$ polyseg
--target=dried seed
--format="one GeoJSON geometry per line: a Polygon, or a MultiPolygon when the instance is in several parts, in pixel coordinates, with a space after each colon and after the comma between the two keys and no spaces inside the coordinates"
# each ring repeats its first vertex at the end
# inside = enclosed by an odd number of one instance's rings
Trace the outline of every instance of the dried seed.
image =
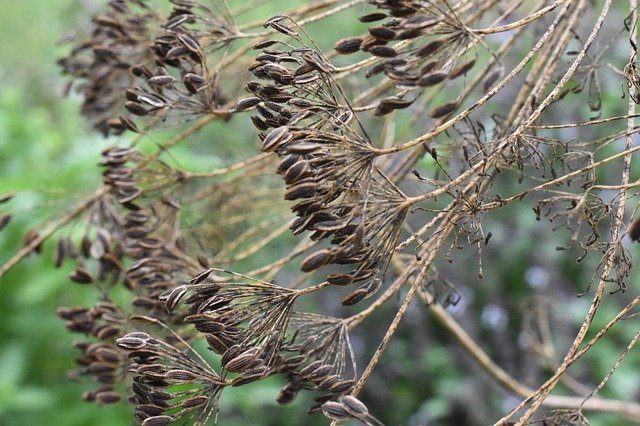
{"type": "Polygon", "coordinates": [[[388,98],[380,100],[380,103],[385,106],[392,109],[403,109],[408,107],[415,101],[413,100],[406,100],[394,98],[388,98]]]}
{"type": "Polygon", "coordinates": [[[206,335],[206,339],[208,343],[210,349],[214,352],[221,355],[227,350],[229,346],[221,339],[215,335],[211,334],[206,335]]]}
{"type": "Polygon", "coordinates": [[[338,53],[343,54],[348,54],[353,53],[359,51],[360,47],[362,43],[362,39],[357,37],[351,38],[344,38],[339,40],[335,43],[334,48],[338,53]]]}
{"type": "Polygon", "coordinates": [[[271,152],[276,150],[282,145],[291,140],[293,136],[289,131],[289,126],[282,126],[274,129],[269,132],[265,138],[262,143],[262,150],[266,152],[271,152]]]}
{"type": "Polygon", "coordinates": [[[438,40],[434,40],[416,51],[415,55],[419,57],[426,57],[434,54],[444,47],[444,41],[440,39],[436,39],[438,40]]]}
{"type": "Polygon", "coordinates": [[[370,294],[367,290],[362,288],[358,288],[358,289],[354,291],[346,296],[340,301],[343,306],[351,306],[357,303],[365,298],[370,294]]]}
{"type": "Polygon", "coordinates": [[[364,417],[368,415],[369,413],[366,405],[356,398],[351,395],[344,395],[339,398],[339,402],[346,410],[350,414],[354,417],[359,419],[364,417]]]}
{"type": "Polygon", "coordinates": [[[276,399],[276,402],[281,405],[285,405],[290,403],[294,400],[297,395],[297,391],[295,391],[289,387],[287,386],[283,387],[280,392],[276,399]]]}
{"type": "Polygon", "coordinates": [[[257,50],[259,50],[267,48],[279,42],[276,40],[263,40],[265,41],[260,41],[252,45],[252,49],[257,50]]]}
{"type": "Polygon", "coordinates": [[[458,65],[449,71],[448,78],[452,80],[458,77],[467,73],[475,64],[476,61],[477,60],[473,59],[458,65]]]}
{"type": "Polygon", "coordinates": [[[165,415],[159,415],[157,416],[149,417],[145,419],[142,423],[142,426],[166,426],[174,422],[175,420],[173,417],[165,415]]]}
{"type": "Polygon", "coordinates": [[[368,51],[373,55],[377,57],[386,58],[392,58],[397,56],[398,52],[394,49],[390,47],[378,45],[379,46],[374,46],[370,47],[368,51]]]}
{"type": "Polygon", "coordinates": [[[331,262],[334,257],[330,251],[326,249],[316,251],[307,257],[302,261],[300,269],[304,272],[310,272],[318,268],[331,262]]]}
{"type": "Polygon", "coordinates": [[[433,118],[440,118],[445,117],[452,113],[460,106],[460,102],[456,100],[456,101],[446,103],[437,107],[430,111],[429,115],[433,118]]]}
{"type": "Polygon", "coordinates": [[[439,71],[435,71],[424,74],[417,80],[417,84],[422,87],[427,87],[435,85],[443,81],[447,78],[448,74],[445,72],[439,71]]]}
{"type": "Polygon", "coordinates": [[[322,406],[322,411],[324,415],[330,419],[335,420],[347,420],[352,418],[352,417],[341,404],[333,401],[326,401],[322,406]]]}
{"type": "Polygon", "coordinates": [[[0,204],[3,204],[11,200],[15,195],[14,193],[8,192],[6,193],[4,193],[0,194],[0,204]]]}
{"type": "Polygon", "coordinates": [[[330,389],[332,393],[342,393],[347,391],[351,389],[354,384],[354,380],[342,380],[344,381],[339,381],[332,385],[330,389]]]}
{"type": "Polygon", "coordinates": [[[255,106],[262,101],[261,100],[261,99],[257,97],[250,97],[239,100],[235,108],[236,111],[241,112],[246,110],[255,106]]]}
{"type": "Polygon", "coordinates": [[[634,241],[640,241],[640,218],[637,218],[631,222],[627,229],[627,234],[633,242],[634,241]]]}
{"type": "Polygon", "coordinates": [[[205,280],[205,279],[209,277],[213,269],[209,268],[199,273],[190,280],[190,284],[198,284],[205,280]]]}
{"type": "Polygon", "coordinates": [[[82,284],[88,284],[93,282],[93,278],[89,272],[82,266],[78,266],[74,271],[70,273],[69,278],[71,281],[82,284]]]}
{"type": "Polygon", "coordinates": [[[227,371],[232,372],[240,372],[245,370],[249,367],[251,363],[257,356],[256,352],[251,350],[247,350],[230,360],[224,367],[227,371]]]}
{"type": "Polygon", "coordinates": [[[385,19],[388,16],[384,13],[377,12],[368,14],[359,17],[358,20],[363,23],[368,23],[377,21],[385,19]]]}
{"type": "Polygon", "coordinates": [[[157,85],[161,86],[174,84],[176,80],[174,77],[167,75],[156,75],[158,76],[151,77],[148,81],[149,84],[153,85],[157,85]]]}
{"type": "Polygon", "coordinates": [[[347,285],[353,283],[354,279],[353,275],[349,274],[344,274],[332,273],[328,275],[327,275],[326,279],[330,284],[334,285],[338,285],[342,286],[347,285]]]}
{"type": "Polygon", "coordinates": [[[386,41],[392,40],[395,36],[396,35],[395,31],[387,27],[381,26],[379,27],[373,27],[369,28],[369,33],[376,38],[379,39],[386,41]]]}
{"type": "Polygon", "coordinates": [[[314,197],[316,193],[317,183],[313,182],[303,183],[297,184],[291,187],[285,192],[284,199],[287,200],[293,200],[301,198],[309,198],[314,197]]]}
{"type": "Polygon", "coordinates": [[[172,312],[176,307],[182,298],[188,291],[188,287],[186,285],[182,285],[175,288],[171,291],[167,297],[165,302],[167,311],[172,312]]]}
{"type": "Polygon", "coordinates": [[[165,376],[167,380],[174,382],[189,383],[195,383],[198,379],[198,375],[192,372],[185,370],[176,369],[176,370],[168,370],[165,376]]]}
{"type": "Polygon", "coordinates": [[[131,113],[135,115],[141,116],[145,116],[148,115],[148,110],[138,103],[130,101],[126,101],[124,105],[127,110],[131,113]]]}
{"type": "Polygon", "coordinates": [[[116,340],[116,345],[121,348],[127,350],[135,350],[143,348],[147,345],[147,339],[134,333],[130,333],[116,340]]]}
{"type": "Polygon", "coordinates": [[[180,403],[180,407],[185,409],[189,409],[197,407],[204,405],[209,401],[209,397],[208,397],[204,395],[199,395],[197,396],[191,397],[184,400],[180,403]]]}
{"type": "Polygon", "coordinates": [[[120,395],[118,393],[110,391],[103,391],[95,394],[95,401],[99,404],[111,404],[119,402],[121,399],[120,395]]]}
{"type": "Polygon", "coordinates": [[[4,215],[0,216],[0,231],[2,231],[10,221],[12,219],[12,215],[10,214],[2,214],[4,215]]]}
{"type": "Polygon", "coordinates": [[[485,93],[489,91],[493,86],[499,78],[501,78],[504,72],[504,68],[502,67],[497,67],[488,73],[483,83],[483,90],[485,93]]]}

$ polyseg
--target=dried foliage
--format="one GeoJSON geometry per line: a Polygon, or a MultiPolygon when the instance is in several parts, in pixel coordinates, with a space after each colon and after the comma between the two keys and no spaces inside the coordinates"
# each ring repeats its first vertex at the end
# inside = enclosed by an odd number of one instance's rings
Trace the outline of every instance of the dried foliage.
{"type": "MultiPolygon", "coordinates": [[[[308,411],[335,421],[354,419],[369,425],[382,424],[357,397],[384,352],[416,294],[446,327],[504,387],[526,399],[497,423],[527,424],[541,404],[570,409],[550,412],[542,424],[588,424],[582,410],[612,411],[639,421],[640,408],[594,397],[555,399],[548,395],[565,372],[622,317],[633,312],[639,302],[637,297],[585,347],[582,343],[603,298],[626,291],[634,260],[627,246],[640,238],[640,221],[629,221],[627,204],[638,184],[630,173],[631,156],[636,150],[635,104],[640,101],[634,1],[624,22],[608,10],[612,1],[380,0],[331,0],[297,5],[258,22],[249,21],[242,2],[186,0],[110,0],[103,14],[92,17],[92,30],[59,61],[72,89],[83,97],[82,113],[104,136],[132,135],[113,139],[99,163],[103,184],[91,197],[24,237],[24,248],[0,270],[0,275],[63,228],[80,223],[81,236],[60,236],[55,244],[55,267],[68,259],[76,264],[69,280],[98,289],[95,307],[61,307],[58,312],[69,331],[87,336],[74,345],[81,351],[73,377],[92,376],[97,386],[83,398],[104,405],[128,399],[141,425],[204,424],[218,417],[220,395],[229,386],[244,386],[277,374],[285,383],[275,401],[287,405],[301,392],[313,392],[316,403],[308,411]],[[437,270],[437,260],[458,261],[484,275],[482,252],[493,234],[485,229],[486,217],[515,203],[527,203],[536,219],[554,229],[570,231],[562,250],[576,250],[579,262],[589,256],[600,258],[591,283],[581,283],[593,300],[582,327],[554,375],[536,391],[505,375],[442,308],[461,300],[455,285],[437,270]],[[201,173],[179,167],[178,148],[202,154],[197,131],[213,123],[239,122],[255,128],[254,156],[201,173]],[[349,334],[396,294],[406,295],[366,370],[357,367],[349,334]],[[361,309],[351,316],[300,311],[300,301],[315,295],[361,309]],[[624,98],[616,111],[603,111],[602,95],[620,86],[603,84],[603,78],[625,84],[624,98]],[[112,291],[125,288],[129,303],[115,303],[112,291]],[[205,342],[213,357],[198,353],[193,343],[205,342]],[[627,58],[612,52],[611,45],[629,47],[627,58]],[[621,123],[613,134],[601,131],[605,123],[621,123]],[[602,27],[615,29],[615,40],[604,38],[602,27]],[[317,36],[318,25],[332,26],[333,31],[317,36]],[[354,18],[351,26],[336,18],[342,14],[354,18]],[[557,114],[567,104],[576,111],[557,114]],[[282,273],[291,264],[299,271],[282,273]],[[575,123],[558,123],[559,116],[575,123]]],[[[207,155],[214,159],[223,146],[236,141],[208,140],[207,155]]],[[[0,215],[0,229],[10,226],[11,212],[0,215]]],[[[12,194],[3,194],[0,203],[9,205],[12,194]]]]}

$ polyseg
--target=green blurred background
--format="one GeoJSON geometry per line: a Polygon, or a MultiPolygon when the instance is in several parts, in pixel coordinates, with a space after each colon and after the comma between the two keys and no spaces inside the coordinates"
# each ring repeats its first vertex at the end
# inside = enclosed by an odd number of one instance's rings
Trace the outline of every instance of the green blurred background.
{"type": "MultiPolygon", "coordinates": [[[[91,191],[100,183],[94,167],[101,149],[110,143],[92,132],[78,113],[79,98],[62,98],[64,83],[54,62],[65,52],[55,42],[69,32],[87,24],[89,14],[99,10],[100,1],[60,0],[0,1],[0,191],[21,191],[8,207],[0,206],[0,213],[9,207],[15,218],[0,235],[0,263],[5,261],[18,250],[26,228],[58,211],[64,205],[91,191]]],[[[454,278],[463,302],[451,311],[460,322],[505,369],[533,387],[550,368],[537,362],[527,345],[528,306],[548,306],[558,349],[563,351],[585,314],[589,299],[575,297],[585,287],[597,258],[577,266],[574,253],[555,252],[558,237],[551,234],[548,226],[541,226],[527,206],[516,206],[487,219],[495,238],[485,252],[485,280],[478,282],[474,265],[468,269],[444,265],[443,273],[454,278]]],[[[71,382],[66,375],[78,353],[70,345],[74,338],[54,315],[59,305],[93,304],[96,295],[92,289],[68,284],[69,262],[57,270],[52,268],[52,245],[48,243],[42,256],[30,256],[0,280],[0,425],[131,425],[130,407],[125,403],[103,408],[81,401],[81,394],[93,384],[71,382]]],[[[414,305],[406,320],[409,326],[402,327],[362,395],[373,411],[390,424],[434,425],[488,424],[519,401],[492,382],[430,317],[426,308],[414,305]]],[[[291,406],[279,407],[273,402],[281,385],[275,378],[270,382],[223,392],[220,425],[271,425],[326,424],[319,416],[308,419],[304,414],[310,399],[300,398],[291,406]]],[[[636,330],[622,325],[604,342],[595,348],[572,374],[591,388],[606,374],[636,330]]],[[[627,358],[602,394],[608,397],[638,400],[640,357],[637,350],[627,358]]],[[[399,302],[395,301],[381,310],[353,336],[355,348],[365,355],[359,361],[360,368],[373,352],[399,302]]],[[[622,295],[607,299],[594,323],[602,327],[632,295],[622,295]]],[[[622,420],[614,415],[588,415],[594,425],[620,425],[622,420]]],[[[618,93],[604,98],[606,102],[618,102],[618,93]]],[[[635,272],[630,283],[636,286],[638,276],[635,272]]]]}

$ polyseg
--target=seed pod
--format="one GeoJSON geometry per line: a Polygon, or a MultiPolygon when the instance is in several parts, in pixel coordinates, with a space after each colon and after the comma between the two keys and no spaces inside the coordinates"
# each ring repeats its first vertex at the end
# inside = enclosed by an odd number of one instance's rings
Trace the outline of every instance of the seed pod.
{"type": "Polygon", "coordinates": [[[343,286],[348,285],[352,283],[354,279],[353,275],[349,274],[344,274],[332,273],[328,275],[327,275],[326,279],[330,284],[335,285],[343,286]]]}
{"type": "Polygon", "coordinates": [[[103,391],[95,394],[95,401],[99,404],[113,404],[118,402],[122,399],[118,393],[110,391],[103,391]]]}
{"type": "Polygon", "coordinates": [[[392,40],[396,35],[395,31],[387,27],[381,26],[379,27],[373,27],[369,28],[369,33],[374,37],[381,40],[388,41],[392,40]]]}
{"type": "Polygon", "coordinates": [[[318,384],[318,389],[321,391],[329,391],[333,385],[340,381],[340,376],[338,375],[332,375],[325,378],[319,383],[318,384]]]}
{"type": "Polygon", "coordinates": [[[504,72],[504,68],[500,66],[494,69],[488,73],[483,83],[483,90],[485,93],[489,91],[493,86],[496,82],[502,76],[504,72]]]}
{"type": "Polygon", "coordinates": [[[190,284],[198,284],[200,283],[210,276],[210,275],[213,270],[210,268],[199,273],[190,280],[190,284]]]}
{"type": "Polygon", "coordinates": [[[640,241],[640,218],[637,218],[631,222],[627,229],[627,234],[633,242],[634,241],[640,241]]]}
{"type": "Polygon", "coordinates": [[[424,74],[417,80],[417,84],[422,87],[429,87],[438,84],[443,81],[447,78],[447,73],[439,71],[435,71],[424,74]]]}
{"type": "Polygon", "coordinates": [[[297,391],[295,391],[287,385],[286,386],[282,388],[279,394],[276,399],[276,402],[281,405],[285,405],[290,403],[294,400],[297,395],[297,391]]]}
{"type": "Polygon", "coordinates": [[[377,57],[386,58],[392,58],[397,56],[398,52],[394,49],[390,47],[386,46],[371,46],[368,51],[373,55],[377,57]]]}
{"type": "Polygon", "coordinates": [[[12,215],[10,214],[2,214],[4,215],[0,216],[0,231],[2,231],[10,221],[12,217],[12,215]]]}
{"type": "Polygon", "coordinates": [[[145,419],[142,423],[142,426],[167,426],[174,422],[175,420],[173,417],[165,415],[159,415],[157,416],[149,417],[145,419]]]}
{"type": "Polygon", "coordinates": [[[440,39],[436,39],[416,51],[415,55],[419,57],[427,57],[439,51],[444,46],[444,42],[440,39]]]}
{"type": "Polygon", "coordinates": [[[209,401],[209,397],[208,397],[204,395],[198,395],[186,399],[184,400],[180,403],[180,407],[185,409],[189,409],[197,407],[204,405],[209,401]]]}
{"type": "Polygon", "coordinates": [[[445,117],[452,113],[460,106],[460,102],[457,100],[452,102],[446,103],[435,108],[429,113],[430,117],[435,118],[440,118],[445,117]]]}
{"type": "Polygon", "coordinates": [[[368,14],[359,17],[358,20],[363,23],[368,23],[377,21],[385,19],[388,16],[384,13],[377,12],[368,14]]]}
{"type": "Polygon", "coordinates": [[[256,43],[252,45],[252,49],[257,50],[259,50],[267,48],[279,42],[276,40],[264,40],[256,43]]]}
{"type": "Polygon", "coordinates": [[[224,367],[227,371],[232,372],[240,372],[245,370],[249,367],[251,363],[257,356],[256,352],[250,349],[238,355],[229,361],[224,367]]]}
{"type": "Polygon", "coordinates": [[[293,200],[301,198],[309,198],[314,197],[316,193],[317,183],[313,182],[303,183],[297,184],[291,187],[285,192],[284,199],[287,200],[293,200]]]}
{"type": "Polygon", "coordinates": [[[339,398],[339,402],[346,410],[350,414],[354,417],[359,419],[364,417],[369,414],[367,407],[359,400],[351,395],[344,395],[339,398]]]}
{"type": "Polygon", "coordinates": [[[181,285],[171,290],[167,297],[165,302],[167,311],[172,312],[186,293],[188,291],[188,287],[185,285],[181,285]]]}
{"type": "Polygon", "coordinates": [[[352,38],[346,38],[338,40],[335,44],[334,48],[338,53],[343,54],[348,54],[356,52],[360,49],[362,43],[362,39],[357,37],[352,38]]]}
{"type": "Polygon", "coordinates": [[[304,378],[308,377],[311,374],[317,369],[323,365],[323,361],[321,360],[316,360],[311,363],[305,367],[300,371],[300,375],[304,378]]]}
{"type": "Polygon", "coordinates": [[[88,284],[93,282],[93,278],[89,272],[82,266],[78,266],[74,271],[70,273],[69,278],[73,281],[80,284],[88,284]]]}
{"type": "Polygon", "coordinates": [[[351,389],[354,384],[354,380],[342,380],[344,381],[339,381],[335,383],[335,384],[331,386],[330,391],[333,393],[342,393],[347,391],[351,389]]]}
{"type": "Polygon", "coordinates": [[[158,75],[150,78],[147,82],[152,85],[164,86],[173,84],[177,80],[173,77],[168,75],[158,75]]]}
{"type": "MultiPolygon", "coordinates": [[[[26,233],[22,243],[23,247],[26,247],[30,245],[41,236],[40,235],[35,229],[29,229],[26,233]]],[[[39,254],[42,252],[43,247],[43,243],[41,240],[33,249],[33,251],[39,254]]]]}
{"type": "Polygon", "coordinates": [[[341,300],[341,304],[344,306],[351,306],[357,303],[362,300],[370,294],[368,290],[361,288],[359,288],[351,293],[350,293],[341,300]]]}
{"type": "MultiPolygon", "coordinates": [[[[116,345],[122,349],[129,350],[135,350],[143,348],[147,345],[147,339],[139,334],[147,334],[145,333],[130,333],[116,340],[116,345]]],[[[145,336],[149,337],[148,335],[145,336]]]]}
{"type": "Polygon", "coordinates": [[[352,418],[352,417],[341,404],[333,401],[327,401],[322,406],[322,411],[324,415],[330,419],[335,420],[347,420],[352,418]]]}
{"type": "Polygon", "coordinates": [[[288,126],[282,126],[274,129],[269,132],[265,138],[262,143],[261,149],[266,152],[273,152],[292,139],[292,136],[289,130],[288,126]]]}
{"type": "Polygon", "coordinates": [[[198,377],[195,373],[185,370],[175,369],[177,370],[170,370],[165,374],[166,379],[173,382],[188,383],[194,383],[198,381],[198,377]]]}
{"type": "Polygon", "coordinates": [[[448,78],[452,80],[458,77],[467,73],[475,64],[476,61],[477,60],[473,59],[461,64],[460,64],[449,71],[448,78]]]}
{"type": "Polygon", "coordinates": [[[127,101],[124,105],[127,110],[131,113],[135,115],[141,116],[145,116],[149,114],[148,113],[147,109],[137,102],[127,101]]]}
{"type": "Polygon", "coordinates": [[[0,204],[3,204],[9,201],[13,198],[15,194],[10,192],[6,192],[8,193],[4,193],[0,194],[0,204]]]}
{"type": "Polygon", "coordinates": [[[241,112],[246,110],[255,106],[262,101],[261,100],[261,99],[257,97],[247,97],[249,98],[240,99],[236,105],[235,109],[237,112],[241,112]]]}
{"type": "Polygon", "coordinates": [[[393,109],[403,109],[409,107],[413,102],[413,100],[406,100],[394,98],[388,98],[380,100],[382,101],[379,102],[386,107],[393,109]]]}
{"type": "Polygon", "coordinates": [[[310,272],[318,268],[331,262],[334,257],[330,251],[326,249],[322,249],[313,253],[307,257],[302,261],[300,269],[304,272],[310,272]]]}

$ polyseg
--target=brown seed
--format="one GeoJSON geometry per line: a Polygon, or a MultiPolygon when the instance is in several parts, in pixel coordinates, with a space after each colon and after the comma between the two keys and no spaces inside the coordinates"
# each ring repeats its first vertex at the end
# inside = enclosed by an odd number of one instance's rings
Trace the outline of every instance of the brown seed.
{"type": "Polygon", "coordinates": [[[427,87],[435,85],[443,81],[448,77],[447,73],[439,71],[435,71],[424,74],[417,80],[417,84],[422,87],[427,87]]]}
{"type": "Polygon", "coordinates": [[[147,339],[142,338],[139,336],[133,335],[130,333],[121,338],[116,340],[116,345],[121,348],[127,350],[135,350],[143,348],[147,345],[147,339]]]}
{"type": "Polygon", "coordinates": [[[121,399],[120,395],[118,393],[110,391],[102,391],[104,392],[99,392],[95,394],[95,401],[99,404],[111,404],[119,402],[121,399]]]}
{"type": "Polygon", "coordinates": [[[322,406],[322,411],[324,415],[330,419],[335,420],[347,420],[353,418],[340,403],[332,401],[326,401],[322,406]]]}
{"type": "Polygon", "coordinates": [[[334,48],[338,53],[343,54],[348,54],[353,53],[359,51],[362,43],[362,39],[357,37],[351,38],[344,38],[339,40],[335,43],[334,48]]]}
{"type": "Polygon", "coordinates": [[[160,416],[155,416],[146,418],[142,423],[142,426],[166,426],[174,422],[175,420],[173,417],[165,415],[158,415],[160,416]]]}
{"type": "Polygon", "coordinates": [[[340,393],[345,392],[351,389],[354,384],[354,380],[342,380],[344,381],[339,381],[332,385],[330,389],[332,393],[340,393]]]}
{"type": "Polygon", "coordinates": [[[174,83],[176,81],[174,77],[167,75],[157,75],[148,79],[148,83],[152,85],[160,85],[158,86],[170,85],[174,83]]]}
{"type": "Polygon", "coordinates": [[[3,204],[9,201],[13,198],[15,194],[10,192],[6,192],[8,193],[4,193],[0,194],[0,204],[3,204]]]}
{"type": "Polygon", "coordinates": [[[394,49],[390,47],[386,46],[373,46],[369,48],[369,52],[373,55],[377,57],[386,58],[392,58],[397,56],[398,52],[394,49]]]}
{"type": "Polygon", "coordinates": [[[377,12],[368,14],[359,17],[358,20],[363,23],[368,23],[377,21],[385,19],[388,16],[384,13],[377,12]]]}
{"type": "Polygon", "coordinates": [[[477,60],[473,59],[458,65],[449,71],[448,78],[452,80],[458,77],[467,73],[475,64],[476,61],[477,60]]]}
{"type": "Polygon", "coordinates": [[[636,241],[640,241],[640,218],[637,218],[631,222],[627,229],[627,234],[630,238],[631,240],[636,241]]]}
{"type": "Polygon", "coordinates": [[[74,271],[70,273],[69,278],[73,281],[77,283],[84,284],[88,284],[93,282],[93,278],[89,272],[83,266],[78,266],[74,271]]]}
{"type": "Polygon", "coordinates": [[[169,312],[173,311],[187,291],[188,291],[188,287],[184,284],[173,289],[169,294],[166,299],[166,308],[169,312]]]}
{"type": "Polygon", "coordinates": [[[137,102],[127,101],[124,105],[126,109],[130,112],[135,115],[141,116],[145,116],[149,114],[148,113],[147,109],[137,102]]]}
{"type": "Polygon", "coordinates": [[[369,33],[376,38],[379,39],[386,41],[392,40],[395,36],[396,35],[395,31],[387,27],[381,26],[379,27],[373,27],[369,28],[369,33]]]}
{"type": "Polygon", "coordinates": [[[362,300],[370,294],[367,290],[362,288],[358,288],[358,289],[354,291],[346,296],[340,301],[343,306],[351,306],[357,303],[362,300]]]}
{"type": "Polygon", "coordinates": [[[419,57],[426,57],[436,53],[444,46],[444,43],[440,38],[429,43],[416,51],[415,55],[419,57]]]}
{"type": "Polygon", "coordinates": [[[193,383],[197,382],[198,377],[195,373],[185,370],[175,369],[177,370],[171,370],[167,371],[166,376],[165,374],[166,379],[172,382],[193,383]]]}
{"type": "Polygon", "coordinates": [[[200,395],[192,397],[191,397],[184,400],[180,403],[181,408],[189,409],[197,407],[204,405],[209,401],[209,397],[208,397],[204,395],[200,395]]]}
{"type": "Polygon", "coordinates": [[[452,113],[460,106],[460,102],[456,100],[452,102],[446,103],[437,107],[430,111],[429,115],[433,118],[440,118],[445,117],[452,113]]]}
{"type": "Polygon", "coordinates": [[[233,358],[226,364],[224,368],[228,371],[233,372],[240,372],[245,370],[250,367],[251,362],[257,357],[256,351],[250,349],[233,358]]]}
{"type": "Polygon", "coordinates": [[[334,257],[330,251],[326,249],[322,249],[315,252],[308,256],[302,261],[300,269],[304,272],[310,272],[318,268],[331,262],[334,257]]]}
{"type": "Polygon", "coordinates": [[[344,274],[332,273],[328,275],[327,275],[326,279],[330,284],[334,285],[338,285],[342,286],[351,284],[352,283],[354,279],[353,275],[349,274],[344,274]]]}
{"type": "Polygon", "coordinates": [[[485,93],[489,91],[493,86],[496,82],[502,76],[504,72],[504,68],[502,67],[498,67],[489,72],[486,77],[483,83],[483,90],[485,93]]]}
{"type": "Polygon", "coordinates": [[[391,98],[381,99],[380,103],[385,106],[392,109],[403,109],[409,107],[413,102],[413,100],[406,100],[394,98],[393,97],[391,98]]]}
{"type": "Polygon", "coordinates": [[[244,111],[255,106],[261,102],[261,99],[257,97],[247,97],[249,98],[240,99],[236,105],[235,110],[239,112],[244,111]]]}
{"type": "Polygon", "coordinates": [[[339,398],[339,403],[343,405],[347,412],[356,418],[363,418],[369,414],[367,407],[359,400],[351,395],[344,395],[339,398]]]}
{"type": "Polygon", "coordinates": [[[316,193],[317,183],[313,182],[303,183],[297,184],[291,187],[285,192],[284,199],[287,200],[293,200],[301,198],[309,198],[314,197],[316,193]]]}
{"type": "Polygon", "coordinates": [[[289,130],[289,126],[282,126],[274,129],[269,132],[263,141],[261,147],[263,151],[267,152],[271,152],[275,151],[283,145],[292,139],[292,135],[289,130]]]}
{"type": "Polygon", "coordinates": [[[2,231],[10,221],[12,217],[12,215],[10,214],[2,214],[4,215],[0,216],[0,231],[2,231]]]}

